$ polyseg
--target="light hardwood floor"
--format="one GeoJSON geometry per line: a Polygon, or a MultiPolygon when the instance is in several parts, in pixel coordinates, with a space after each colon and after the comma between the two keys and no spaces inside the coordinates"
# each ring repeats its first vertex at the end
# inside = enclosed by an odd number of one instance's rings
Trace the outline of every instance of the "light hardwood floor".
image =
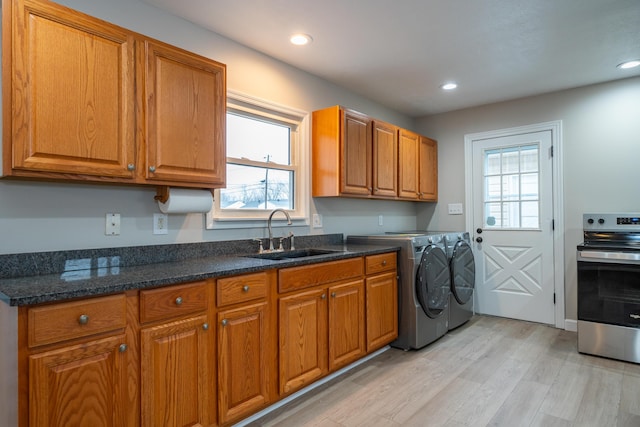
{"type": "Polygon", "coordinates": [[[573,333],[538,324],[494,317],[475,316],[471,321],[423,349],[416,351],[389,350],[360,366],[256,421],[250,426],[324,426],[331,427],[354,426],[382,427],[407,426],[497,426],[514,427],[523,426],[566,427],[640,426],[640,365],[580,354],[577,350],[577,335],[573,333]]]}

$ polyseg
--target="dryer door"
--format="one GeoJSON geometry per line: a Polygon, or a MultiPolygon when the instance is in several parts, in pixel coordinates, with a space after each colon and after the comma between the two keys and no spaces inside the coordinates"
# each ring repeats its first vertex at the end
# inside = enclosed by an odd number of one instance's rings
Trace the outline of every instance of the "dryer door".
{"type": "Polygon", "coordinates": [[[441,315],[448,305],[450,292],[450,274],[446,256],[443,250],[436,246],[428,245],[423,252],[417,273],[415,285],[417,298],[422,308],[427,315],[432,318],[436,318],[441,315]]]}
{"type": "Polygon", "coordinates": [[[453,250],[450,264],[451,276],[451,289],[452,293],[459,304],[464,304],[472,299],[475,281],[475,265],[474,256],[470,246],[466,241],[461,240],[456,242],[453,250]]]}

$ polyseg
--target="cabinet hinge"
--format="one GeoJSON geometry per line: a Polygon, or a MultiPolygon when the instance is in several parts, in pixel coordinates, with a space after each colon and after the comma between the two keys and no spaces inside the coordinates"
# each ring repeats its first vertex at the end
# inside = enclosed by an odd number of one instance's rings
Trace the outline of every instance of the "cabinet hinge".
{"type": "Polygon", "coordinates": [[[553,297],[553,303],[555,306],[556,302],[556,295],[554,292],[553,297]]]}
{"type": "Polygon", "coordinates": [[[552,219],[552,224],[551,222],[552,230],[555,230],[555,221],[556,220],[552,219]]]}
{"type": "Polygon", "coordinates": [[[554,153],[554,148],[553,144],[550,148],[550,157],[553,157],[554,153]]]}

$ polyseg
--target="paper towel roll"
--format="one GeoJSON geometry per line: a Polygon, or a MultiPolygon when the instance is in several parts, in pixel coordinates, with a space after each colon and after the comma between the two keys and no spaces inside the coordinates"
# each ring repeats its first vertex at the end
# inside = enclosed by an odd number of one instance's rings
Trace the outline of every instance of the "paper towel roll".
{"type": "Polygon", "coordinates": [[[171,188],[169,192],[169,197],[166,203],[158,202],[159,207],[162,213],[205,213],[211,211],[213,200],[211,190],[181,189],[171,188]]]}

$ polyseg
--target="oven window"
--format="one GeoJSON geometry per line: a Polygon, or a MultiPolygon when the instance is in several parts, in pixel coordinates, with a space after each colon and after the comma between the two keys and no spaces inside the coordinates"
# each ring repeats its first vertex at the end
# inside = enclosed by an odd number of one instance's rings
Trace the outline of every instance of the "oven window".
{"type": "Polygon", "coordinates": [[[578,262],[578,319],[601,323],[614,324],[633,327],[640,327],[640,265],[588,262],[578,262]]]}

